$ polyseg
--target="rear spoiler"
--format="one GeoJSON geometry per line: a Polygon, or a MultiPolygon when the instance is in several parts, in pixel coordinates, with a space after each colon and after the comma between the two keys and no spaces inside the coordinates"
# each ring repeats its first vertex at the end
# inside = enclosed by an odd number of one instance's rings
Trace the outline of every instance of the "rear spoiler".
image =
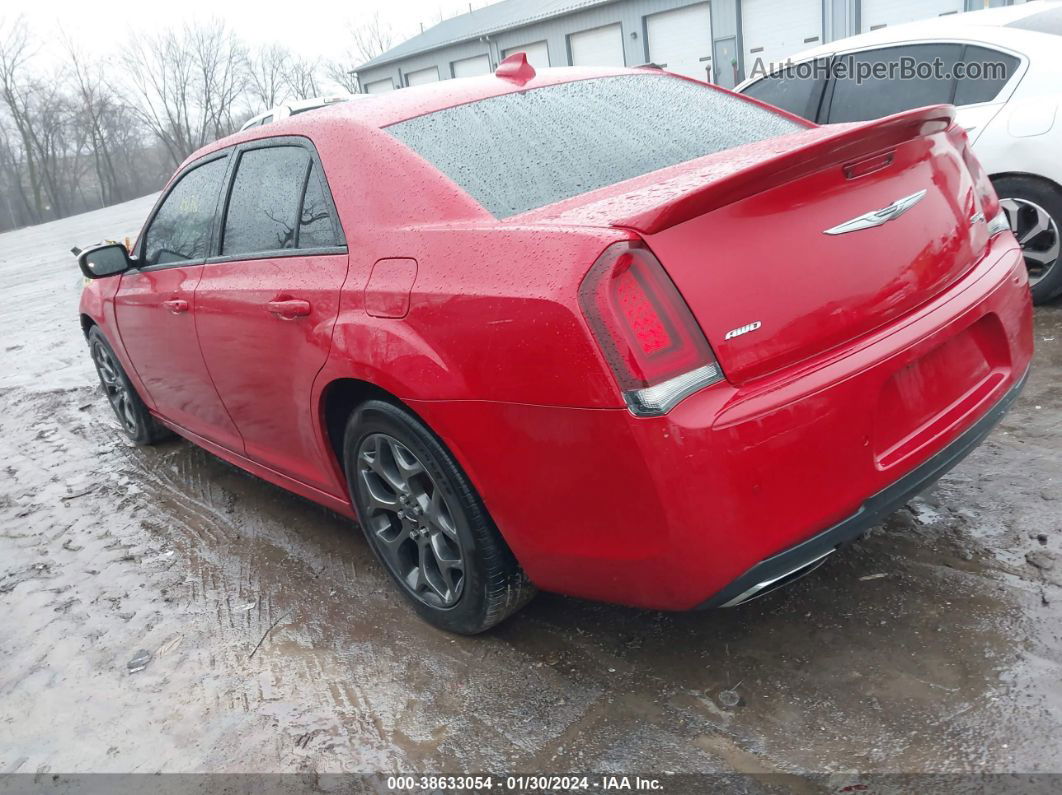
{"type": "MultiPolygon", "coordinates": [[[[955,108],[949,105],[939,105],[906,111],[880,119],[842,127],[832,134],[827,133],[800,145],[686,192],[667,199],[655,207],[612,222],[612,226],[630,229],[645,235],[656,233],[747,197],[800,178],[834,165],[846,166],[856,161],[862,161],[912,139],[945,131],[951,127],[955,118],[955,108]]],[[[817,128],[821,133],[831,128],[817,128]]]]}

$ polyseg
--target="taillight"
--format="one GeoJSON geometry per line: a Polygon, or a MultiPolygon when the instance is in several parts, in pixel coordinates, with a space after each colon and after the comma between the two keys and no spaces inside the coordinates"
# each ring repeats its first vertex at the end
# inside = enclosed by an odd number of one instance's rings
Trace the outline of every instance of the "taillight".
{"type": "Polygon", "coordinates": [[[616,379],[631,412],[640,416],[663,415],[687,395],[724,378],[707,340],[681,296],[652,252],[641,242],[619,242],[608,247],[594,264],[580,286],[579,300],[589,325],[616,379]]]}

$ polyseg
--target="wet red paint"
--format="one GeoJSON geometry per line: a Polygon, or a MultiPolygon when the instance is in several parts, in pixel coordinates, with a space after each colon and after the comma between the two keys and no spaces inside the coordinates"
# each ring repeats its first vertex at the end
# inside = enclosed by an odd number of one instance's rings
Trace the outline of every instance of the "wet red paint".
{"type": "Polygon", "coordinates": [[[854,512],[861,503],[939,451],[982,416],[1024,372],[1032,354],[1031,311],[1021,255],[1009,232],[993,238],[969,218],[995,201],[945,111],[916,111],[882,123],[814,129],[720,153],[499,221],[380,126],[460,102],[619,71],[574,70],[532,78],[519,88],[499,78],[455,81],[307,115],[233,136],[209,147],[210,152],[266,136],[304,136],[318,151],[346,237],[347,253],[147,269],[88,286],[81,308],[108,336],[151,408],[170,426],[221,456],[283,486],[352,516],[346,487],[325,429],[326,395],[340,381],[366,381],[407,404],[439,435],[462,464],[525,570],[540,587],[579,596],[663,608],[692,608],[756,563],[854,512]],[[578,287],[602,251],[623,241],[646,244],[676,286],[727,376],[656,418],[632,416],[579,304],[578,287]],[[923,188],[929,192],[916,208],[883,227],[832,237],[822,231],[923,188]],[[893,154],[884,167],[856,174],[846,170],[884,149],[893,154]],[[951,390],[932,377],[957,373],[952,351],[969,377],[951,390]],[[275,302],[307,301],[307,313],[288,316],[269,308],[275,302]],[[380,261],[408,263],[375,276],[380,261]],[[164,303],[186,301],[189,311],[174,313],[164,303]],[[755,331],[727,338],[727,332],[757,323],[755,331]]]}

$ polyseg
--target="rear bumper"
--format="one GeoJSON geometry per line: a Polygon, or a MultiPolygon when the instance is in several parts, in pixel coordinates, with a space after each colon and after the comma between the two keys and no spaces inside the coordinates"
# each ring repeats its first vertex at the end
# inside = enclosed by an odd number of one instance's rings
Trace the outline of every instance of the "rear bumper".
{"type": "Polygon", "coordinates": [[[929,484],[978,442],[1007,407],[1032,357],[1031,307],[1021,252],[1008,235],[955,287],[914,313],[842,348],[739,387],[723,381],[690,396],[664,417],[638,418],[623,409],[587,409],[467,400],[410,403],[455,453],[528,576],[543,590],[648,608],[683,610],[726,603],[773,573],[779,556],[784,564],[804,562],[807,549],[825,550],[861,533],[910,494],[929,484]]]}
{"type": "Polygon", "coordinates": [[[758,563],[700,605],[698,609],[735,606],[768,592],[778,585],[808,570],[835,550],[864,536],[868,531],[946,474],[984,440],[1017,398],[1026,383],[1027,371],[984,416],[948,446],[894,483],[870,497],[850,516],[816,535],[758,563]]]}

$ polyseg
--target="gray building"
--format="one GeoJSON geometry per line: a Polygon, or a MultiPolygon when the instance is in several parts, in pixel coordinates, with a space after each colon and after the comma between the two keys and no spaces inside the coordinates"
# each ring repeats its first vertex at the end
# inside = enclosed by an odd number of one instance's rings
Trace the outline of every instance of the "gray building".
{"type": "Polygon", "coordinates": [[[373,93],[445,79],[490,73],[505,56],[524,50],[535,68],[576,65],[631,66],[652,62],[672,70],[732,88],[759,59],[765,64],[778,63],[801,50],[829,41],[903,22],[1018,2],[1023,0],[708,0],[505,0],[444,21],[366,63],[357,70],[362,91],[373,93]]]}

